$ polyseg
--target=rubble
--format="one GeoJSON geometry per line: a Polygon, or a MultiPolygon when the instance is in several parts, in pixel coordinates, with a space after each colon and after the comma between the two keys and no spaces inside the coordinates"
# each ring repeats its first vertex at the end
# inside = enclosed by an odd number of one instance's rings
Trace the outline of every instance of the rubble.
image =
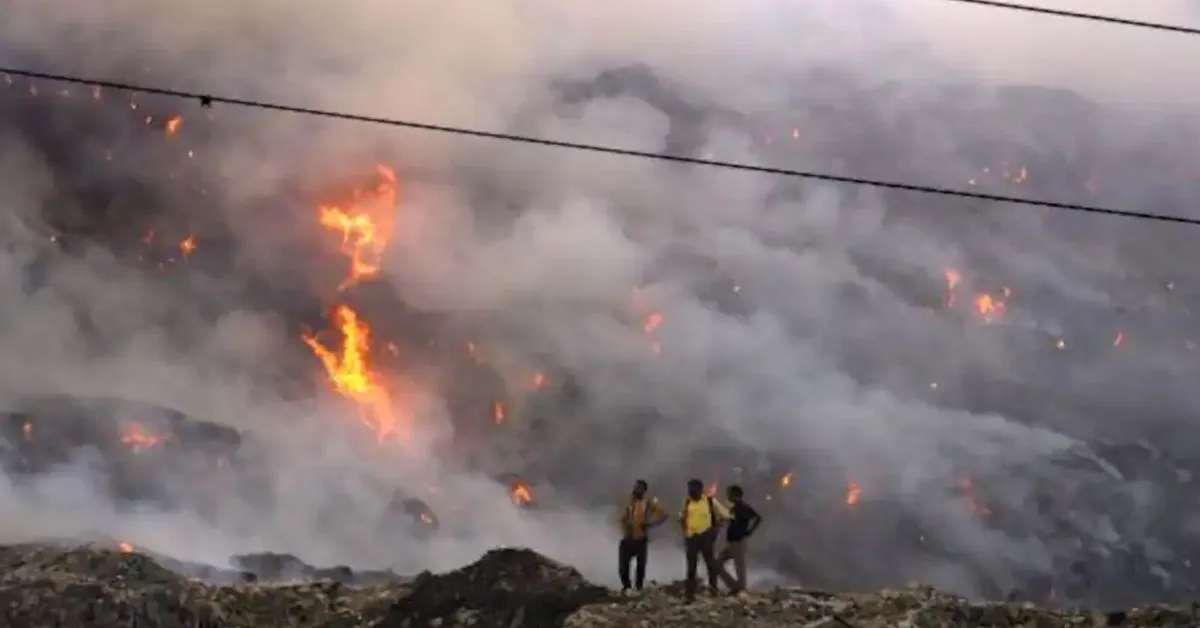
{"type": "MultiPolygon", "coordinates": [[[[956,627],[977,626],[1012,627],[1193,626],[1200,622],[1200,607],[1153,607],[1100,611],[1043,610],[1030,604],[977,602],[917,585],[869,594],[840,594],[797,588],[776,588],[737,596],[703,596],[688,604],[682,597],[682,582],[652,587],[643,595],[628,598],[585,580],[577,570],[526,549],[494,549],[469,566],[444,574],[421,573],[415,579],[365,585],[326,580],[289,584],[244,583],[216,585],[173,571],[147,555],[99,547],[31,544],[0,547],[0,621],[2,625],[171,628],[281,626],[300,628],[457,628],[591,628],[644,626],[690,628],[745,626],[802,626],[808,628],[956,627]]],[[[261,554],[276,562],[287,562],[290,556],[261,554]]]]}

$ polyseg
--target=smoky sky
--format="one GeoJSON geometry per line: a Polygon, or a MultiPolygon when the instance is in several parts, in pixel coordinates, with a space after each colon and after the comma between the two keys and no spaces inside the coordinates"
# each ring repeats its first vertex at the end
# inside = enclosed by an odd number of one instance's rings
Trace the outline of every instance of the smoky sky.
{"type": "MultiPolygon", "coordinates": [[[[1055,549],[985,529],[944,493],[928,490],[966,470],[1003,477],[1012,468],[1036,468],[1083,437],[1186,427],[1195,402],[1187,347],[1190,237],[1186,227],[1072,215],[1041,209],[819,184],[763,175],[217,107],[195,166],[219,184],[204,202],[181,202],[162,211],[218,223],[232,240],[228,262],[238,273],[287,278],[288,289],[319,303],[339,299],[329,256],[313,252],[314,205],[278,191],[364,171],[382,154],[401,174],[401,200],[379,290],[412,312],[477,340],[514,408],[511,429],[478,448],[473,463],[497,472],[540,467],[569,508],[535,515],[516,513],[484,473],[439,459],[459,404],[436,357],[463,352],[461,344],[415,350],[392,382],[417,432],[410,446],[363,454],[351,410],[328,391],[306,398],[280,383],[285,368],[320,372],[299,341],[292,310],[244,306],[227,276],[209,277],[186,298],[100,247],[50,265],[41,290],[24,289],[27,261],[47,240],[36,210],[55,195],[54,168],[11,133],[0,148],[9,251],[0,259],[3,396],[11,400],[58,392],[119,395],[156,402],[265,435],[277,500],[266,513],[225,504],[215,525],[178,513],[120,513],[96,494],[83,461],[33,489],[11,490],[12,537],[102,531],[194,558],[269,546],[319,561],[385,563],[405,569],[456,566],[495,543],[528,544],[609,578],[612,506],[636,476],[675,479],[719,470],[695,468],[699,453],[717,447],[806,461],[809,483],[840,488],[852,477],[871,495],[903,505],[995,574],[1046,562],[1055,549]],[[368,526],[393,485],[437,485],[441,507],[466,515],[453,534],[427,547],[368,526]],[[987,326],[970,313],[976,294],[1011,294],[1003,321],[987,326]],[[540,368],[584,392],[537,397],[523,383],[540,368]],[[946,314],[946,268],[962,273],[958,314],[946,314]],[[102,353],[86,348],[78,308],[110,342],[102,353]],[[214,320],[191,311],[205,300],[225,306],[214,320]],[[641,322],[653,311],[664,319],[650,335],[641,322]]],[[[1198,42],[1189,38],[928,0],[602,3],[516,2],[200,3],[121,0],[86,9],[56,1],[8,0],[0,50],[7,64],[413,120],[657,152],[962,187],[999,185],[1007,193],[1187,215],[1197,164],[1186,107],[1197,98],[1184,76],[1198,42]]],[[[1048,6],[1184,24],[1197,21],[1183,1],[1134,7],[1114,2],[1044,2],[1048,6]]],[[[897,574],[973,591],[952,562],[915,561],[897,574]]],[[[1018,505],[1042,475],[1000,482],[996,499],[1018,505]]],[[[362,309],[379,330],[404,329],[396,308],[370,307],[362,309]]],[[[673,550],[663,543],[656,573],[674,573],[673,550]]]]}

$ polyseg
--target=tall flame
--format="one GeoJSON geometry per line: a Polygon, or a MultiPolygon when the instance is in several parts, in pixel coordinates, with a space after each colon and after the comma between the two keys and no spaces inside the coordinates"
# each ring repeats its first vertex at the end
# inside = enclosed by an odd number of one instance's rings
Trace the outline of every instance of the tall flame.
{"type": "Polygon", "coordinates": [[[388,389],[379,382],[379,376],[370,368],[370,328],[353,309],[345,305],[338,305],[334,311],[334,321],[339,330],[342,339],[340,351],[327,347],[313,334],[304,334],[303,340],[322,362],[328,377],[336,392],[358,404],[362,421],[373,430],[381,442],[393,437],[403,437],[407,432],[407,425],[396,414],[388,389]]]}
{"type": "Polygon", "coordinates": [[[398,199],[398,183],[395,171],[381,164],[376,167],[379,180],[373,190],[357,190],[348,204],[324,204],[319,206],[319,221],[322,226],[340,232],[342,237],[341,250],[349,257],[351,266],[348,277],[341,284],[340,289],[346,289],[364,280],[377,276],[381,269],[382,257],[391,236],[392,224],[391,216],[398,199]]]}

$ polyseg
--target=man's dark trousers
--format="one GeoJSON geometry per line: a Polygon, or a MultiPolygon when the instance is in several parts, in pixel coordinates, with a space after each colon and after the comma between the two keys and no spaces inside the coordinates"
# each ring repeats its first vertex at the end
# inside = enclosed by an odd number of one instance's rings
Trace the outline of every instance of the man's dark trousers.
{"type": "Polygon", "coordinates": [[[715,556],[715,545],[717,534],[717,528],[712,528],[704,532],[685,539],[686,571],[685,589],[687,599],[695,598],[697,570],[699,560],[704,560],[710,590],[715,593],[718,589],[718,579],[721,567],[717,564],[715,556]]]}
{"type": "Polygon", "coordinates": [[[648,541],[645,537],[638,539],[621,539],[619,547],[619,571],[622,587],[628,589],[635,584],[637,589],[641,590],[644,585],[648,553],[648,541]],[[631,582],[630,573],[631,563],[636,559],[636,571],[635,580],[631,582]]]}

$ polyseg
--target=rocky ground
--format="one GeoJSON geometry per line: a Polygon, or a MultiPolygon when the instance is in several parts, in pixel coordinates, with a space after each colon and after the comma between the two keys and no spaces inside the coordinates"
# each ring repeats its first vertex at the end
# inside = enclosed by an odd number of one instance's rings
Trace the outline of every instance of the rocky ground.
{"type": "Polygon", "coordinates": [[[809,628],[956,627],[960,626],[1035,627],[1081,626],[1180,627],[1200,625],[1200,607],[1180,608],[1152,607],[1113,611],[1055,611],[1014,604],[980,604],[922,587],[868,594],[834,594],[794,588],[756,592],[743,597],[703,597],[689,605],[682,600],[680,583],[654,588],[641,597],[625,598],[585,580],[576,570],[525,549],[500,549],[489,552],[473,564],[445,574],[422,573],[414,578],[372,576],[360,582],[344,569],[329,571],[300,569],[289,582],[272,581],[244,571],[238,583],[212,584],[168,568],[148,555],[99,546],[20,545],[0,547],[0,625],[30,627],[213,628],[224,627],[371,628],[473,627],[478,628],[539,628],[795,626],[809,628]]]}

